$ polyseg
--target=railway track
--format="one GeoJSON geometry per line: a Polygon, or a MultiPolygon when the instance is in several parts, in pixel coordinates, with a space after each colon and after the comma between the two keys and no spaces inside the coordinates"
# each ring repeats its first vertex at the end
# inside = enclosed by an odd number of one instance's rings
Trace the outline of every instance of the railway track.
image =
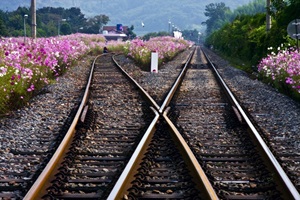
{"type": "MultiPolygon", "coordinates": [[[[259,157],[252,157],[254,159],[254,163],[262,159],[263,163],[267,168],[268,172],[272,175],[276,188],[280,193],[280,197],[275,195],[274,196],[275,191],[269,193],[265,196],[260,196],[261,193],[256,191],[255,189],[259,188],[258,184],[250,185],[251,190],[246,190],[245,194],[249,194],[251,199],[251,195],[252,189],[259,194],[254,195],[254,198],[261,198],[265,199],[270,197],[271,199],[275,198],[290,199],[300,199],[299,191],[297,191],[297,180],[294,179],[293,184],[290,178],[287,174],[290,174],[290,171],[284,171],[283,167],[285,162],[281,162],[276,159],[267,143],[269,143],[265,138],[263,132],[259,131],[261,129],[255,127],[259,127],[247,111],[245,111],[239,103],[234,94],[230,90],[223,79],[221,78],[220,74],[216,68],[207,55],[205,55],[216,76],[221,84],[230,102],[231,102],[232,108],[239,121],[246,126],[246,130],[249,134],[249,139],[251,138],[257,153],[258,150],[259,157]]],[[[260,168],[255,171],[263,174],[257,177],[257,181],[262,185],[262,190],[266,191],[266,189],[272,187],[267,178],[265,182],[261,181],[265,174],[260,168]]],[[[236,193],[233,193],[233,195],[226,193],[229,197],[235,198],[236,193]]],[[[238,196],[244,197],[243,191],[242,193],[237,192],[238,196]]],[[[234,191],[236,189],[230,189],[230,191],[234,191]]],[[[250,178],[250,183],[253,179],[250,178]]],[[[246,200],[248,197],[245,195],[246,200]]],[[[255,163],[254,166],[258,166],[255,163]]]]}
{"type": "Polygon", "coordinates": [[[68,149],[68,152],[56,152],[44,170],[23,199],[204,199],[299,199],[299,194],[276,161],[270,152],[264,153],[267,148],[263,143],[261,147],[256,143],[261,141],[254,128],[248,120],[239,105],[235,105],[235,100],[226,92],[219,85],[217,80],[218,72],[213,72],[207,63],[201,50],[197,47],[195,56],[192,51],[174,83],[164,87],[171,89],[158,98],[163,99],[160,107],[156,102],[134,79],[124,76],[125,72],[113,63],[109,53],[96,58],[92,66],[95,72],[90,74],[90,79],[87,86],[91,90],[84,93],[89,99],[84,98],[64,140],[58,149],[68,149]],[[192,57],[196,61],[190,65],[192,57]]]}
{"type": "MultiPolygon", "coordinates": [[[[241,123],[242,119],[239,113],[236,117],[237,108],[233,107],[216,80],[213,72],[206,63],[198,62],[189,70],[177,96],[171,107],[173,119],[180,128],[181,132],[189,143],[203,168],[210,178],[218,192],[220,198],[225,199],[276,199],[280,196],[280,192],[276,188],[275,182],[272,176],[272,171],[268,171],[263,160],[259,155],[255,147],[256,145],[251,139],[248,133],[248,128],[245,124],[241,123]]],[[[197,57],[203,57],[202,53],[199,49],[197,57]]]]}
{"type": "MultiPolygon", "coordinates": [[[[121,78],[120,73],[117,73],[116,68],[112,63],[105,60],[103,64],[98,66],[96,61],[94,66],[95,72],[93,76],[93,82],[100,81],[91,85],[91,92],[88,105],[92,107],[91,112],[95,112],[89,114],[89,110],[86,111],[86,117],[91,119],[87,124],[92,127],[88,129],[85,123],[83,126],[83,132],[87,129],[92,131],[90,135],[84,136],[90,132],[88,131],[82,134],[78,126],[74,139],[69,139],[71,142],[65,146],[71,146],[70,150],[64,158],[50,185],[44,182],[44,178],[39,179],[25,197],[25,199],[41,198],[50,199],[78,199],[93,198],[91,199],[107,198],[107,194],[111,186],[115,185],[115,179],[119,177],[127,162],[132,153],[131,152],[136,145],[141,133],[140,130],[147,126],[141,121],[145,112],[148,119],[151,115],[146,110],[151,108],[146,103],[146,107],[142,108],[143,102],[136,101],[130,91],[130,85],[124,82],[126,78],[121,78]],[[109,113],[122,112],[122,106],[124,114],[120,114],[111,116],[109,113]],[[83,138],[84,139],[77,142],[77,138],[83,138]],[[133,113],[140,111],[139,116],[133,113]],[[95,138],[95,135],[99,135],[99,139],[95,138]],[[106,93],[106,90],[114,90],[106,93]],[[100,112],[104,116],[98,116],[100,112]],[[113,132],[114,127],[117,132],[113,132]],[[127,84],[129,87],[123,87],[127,84]],[[116,100],[121,103],[115,103],[116,100]],[[124,100],[126,104],[124,109],[124,100]],[[130,138],[129,142],[125,141],[130,138]],[[116,94],[120,94],[119,98],[116,94]],[[123,122],[124,126],[120,126],[123,122]],[[41,190],[45,191],[45,195],[41,190]],[[133,122],[134,125],[129,125],[133,122]],[[102,120],[109,120],[108,122],[102,120]],[[98,67],[99,73],[97,71],[98,67]]],[[[191,184],[191,179],[183,178],[192,170],[198,173],[194,168],[177,172],[173,169],[174,176],[182,178],[176,178],[178,183],[174,187],[179,188],[186,184],[186,186],[182,191],[189,191],[195,189],[195,185],[199,185],[199,183],[191,184]]],[[[141,140],[149,143],[157,127],[159,116],[157,112],[158,107],[150,96],[147,101],[152,103],[152,110],[155,110],[156,116],[141,140]]],[[[183,159],[181,156],[177,162],[171,157],[167,159],[173,163],[183,163],[183,159]]],[[[109,55],[104,55],[100,59],[110,59],[109,55]]],[[[145,145],[140,142],[137,147],[145,148],[145,145]]],[[[173,195],[172,189],[166,191],[169,195],[173,195]]],[[[156,193],[156,197],[163,194],[156,193]]],[[[181,199],[183,194],[178,193],[181,199]]],[[[131,158],[126,167],[130,165],[131,158]]],[[[140,164],[136,163],[132,166],[137,166],[140,164]]],[[[171,178],[170,183],[174,182],[171,178]]],[[[203,187],[204,192],[206,187],[203,187]]],[[[195,194],[195,192],[188,195],[195,194]]]]}
{"type": "MultiPolygon", "coordinates": [[[[261,87],[264,85],[258,81],[252,82],[251,78],[241,75],[244,73],[236,69],[227,70],[226,65],[222,66],[216,61],[218,69],[234,93],[242,104],[244,110],[248,111],[252,121],[255,121],[264,139],[275,156],[289,176],[299,192],[300,190],[300,178],[299,174],[300,170],[299,166],[299,144],[300,138],[298,132],[298,128],[287,119],[291,119],[298,123],[299,121],[298,112],[299,104],[296,102],[289,102],[290,99],[279,93],[277,93],[272,97],[272,90],[268,91],[267,87],[259,92],[264,93],[263,97],[260,97],[257,88],[261,87]],[[274,101],[276,95],[285,97],[280,102],[274,101]],[[255,102],[253,98],[259,99],[260,103],[255,102]],[[283,117],[287,112],[289,117],[283,117]],[[293,112],[287,110],[290,108],[293,112]],[[275,109],[277,107],[282,109],[275,109]],[[233,77],[233,79],[227,77],[233,77]],[[245,89],[239,89],[241,88],[247,88],[245,89]],[[270,104],[267,102],[273,102],[270,104]]],[[[210,56],[214,58],[210,51],[210,56]]],[[[208,51],[210,50],[204,49],[208,51]]]]}
{"type": "MultiPolygon", "coordinates": [[[[226,84],[220,87],[213,73],[215,73],[219,76],[217,71],[213,72],[206,63],[197,63],[192,70],[188,70],[186,77],[178,82],[183,81],[179,94],[175,103],[171,102],[171,109],[170,118],[178,127],[195,154],[199,162],[205,171],[218,194],[218,197],[222,199],[299,199],[299,194],[265,144],[255,128],[243,111],[230,91],[224,92],[223,88],[228,91],[226,84]]],[[[151,179],[150,177],[134,181],[139,186],[128,189],[133,191],[130,199],[149,198],[154,198],[149,195],[141,185],[152,185],[146,180],[151,179]]],[[[162,113],[164,109],[171,101],[168,97],[172,98],[173,92],[171,91],[164,102],[159,111],[162,113]]],[[[204,57],[198,48],[198,57],[204,57]]],[[[164,194],[165,190],[155,191],[164,194]]],[[[165,120],[168,121],[166,114],[164,113],[165,120]]],[[[147,174],[152,174],[149,169],[147,174]]],[[[144,173],[142,177],[148,177],[144,173]]]]}
{"type": "MultiPolygon", "coordinates": [[[[56,178],[47,190],[50,196],[57,198],[62,198],[77,199],[105,196],[106,191],[122,171],[130,154],[147,123],[148,117],[143,114],[148,112],[149,106],[142,100],[135,87],[131,85],[127,78],[121,74],[111,60],[111,55],[103,55],[95,61],[94,66],[93,81],[90,82],[90,87],[89,100],[85,106],[83,113],[80,117],[74,139],[70,136],[69,142],[70,150],[63,160],[62,164],[55,176],[56,178]],[[97,64],[100,58],[103,62],[97,64]]],[[[46,194],[45,198],[48,198],[46,194]]]]}
{"type": "MultiPolygon", "coordinates": [[[[57,99],[57,101],[52,103],[58,104],[56,110],[47,109],[47,111],[42,114],[37,106],[32,108],[35,113],[34,119],[36,123],[32,124],[23,124],[25,132],[22,138],[17,127],[2,126],[0,141],[1,145],[0,170],[0,199],[22,199],[35,180],[45,167],[65,135],[75,115],[75,109],[69,113],[69,114],[59,110],[66,102],[62,99],[57,99]],[[35,134],[31,134],[32,130],[36,130],[35,134]],[[13,147],[6,144],[13,143],[13,147]]],[[[76,100],[80,94],[70,91],[64,98],[68,99],[69,104],[67,106],[74,107],[76,108],[79,102],[76,100]],[[71,100],[74,98],[75,96],[75,100],[71,100]]],[[[47,101],[47,98],[42,100],[47,101]]]]}

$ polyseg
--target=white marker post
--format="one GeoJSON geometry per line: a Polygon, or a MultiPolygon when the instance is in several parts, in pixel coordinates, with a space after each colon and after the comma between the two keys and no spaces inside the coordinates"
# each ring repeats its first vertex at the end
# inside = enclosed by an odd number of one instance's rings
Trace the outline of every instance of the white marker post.
{"type": "Polygon", "coordinates": [[[151,72],[154,73],[158,73],[158,52],[154,51],[155,52],[151,52],[151,72]]]}

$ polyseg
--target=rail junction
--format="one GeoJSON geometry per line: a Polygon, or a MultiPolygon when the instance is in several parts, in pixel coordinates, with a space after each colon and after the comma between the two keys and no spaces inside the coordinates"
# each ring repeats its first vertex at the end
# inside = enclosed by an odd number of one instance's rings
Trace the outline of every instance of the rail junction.
{"type": "Polygon", "coordinates": [[[200,47],[191,47],[190,53],[182,65],[176,71],[178,75],[175,79],[170,77],[171,84],[167,85],[167,90],[159,97],[152,97],[148,91],[127,73],[117,61],[118,55],[104,54],[96,57],[92,65],[90,75],[80,104],[64,138],[43,170],[24,194],[24,199],[300,199],[299,193],[293,183],[279,163],[257,129],[255,123],[244,110],[226,84],[210,59],[200,47]]]}

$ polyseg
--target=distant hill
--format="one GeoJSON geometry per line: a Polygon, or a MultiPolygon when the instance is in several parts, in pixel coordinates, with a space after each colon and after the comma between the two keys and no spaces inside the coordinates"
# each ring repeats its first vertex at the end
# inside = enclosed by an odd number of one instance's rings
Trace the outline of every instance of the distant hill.
{"type": "MultiPolygon", "coordinates": [[[[196,29],[200,31],[205,30],[200,24],[207,19],[204,14],[205,6],[211,3],[219,3],[223,1],[219,0],[161,0],[113,0],[109,1],[101,0],[36,0],[37,4],[37,8],[48,7],[62,7],[66,8],[75,7],[79,7],[81,11],[86,17],[90,17],[101,14],[109,15],[110,21],[107,25],[115,25],[120,23],[129,26],[134,25],[134,32],[140,35],[142,35],[148,32],[169,31],[169,20],[181,30],[188,29],[196,29]],[[142,22],[146,25],[142,28],[142,22]]],[[[19,6],[24,7],[30,7],[31,0],[1,0],[0,9],[4,11],[11,11],[16,10],[19,6]]],[[[249,3],[252,0],[226,0],[225,4],[233,10],[239,6],[249,3]]]]}

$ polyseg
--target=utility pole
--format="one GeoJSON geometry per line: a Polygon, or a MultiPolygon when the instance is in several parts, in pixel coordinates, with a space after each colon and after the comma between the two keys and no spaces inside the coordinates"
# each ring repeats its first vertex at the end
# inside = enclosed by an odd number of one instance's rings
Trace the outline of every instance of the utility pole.
{"type": "Polygon", "coordinates": [[[36,25],[37,27],[36,22],[36,0],[31,0],[31,9],[32,21],[31,30],[31,34],[33,39],[36,39],[36,25]]]}
{"type": "Polygon", "coordinates": [[[28,16],[26,13],[23,17],[24,19],[24,45],[26,42],[26,22],[25,21],[28,16]]]}
{"type": "Polygon", "coordinates": [[[266,0],[266,30],[267,32],[270,31],[271,27],[271,22],[270,7],[271,3],[269,2],[272,0],[266,0]]]}
{"type": "Polygon", "coordinates": [[[102,33],[103,31],[103,21],[101,20],[105,19],[103,17],[104,13],[103,15],[104,11],[103,13],[103,2],[104,1],[100,0],[100,4],[101,2],[100,7],[101,5],[100,9],[100,13],[99,28],[99,33],[102,33]]]}

